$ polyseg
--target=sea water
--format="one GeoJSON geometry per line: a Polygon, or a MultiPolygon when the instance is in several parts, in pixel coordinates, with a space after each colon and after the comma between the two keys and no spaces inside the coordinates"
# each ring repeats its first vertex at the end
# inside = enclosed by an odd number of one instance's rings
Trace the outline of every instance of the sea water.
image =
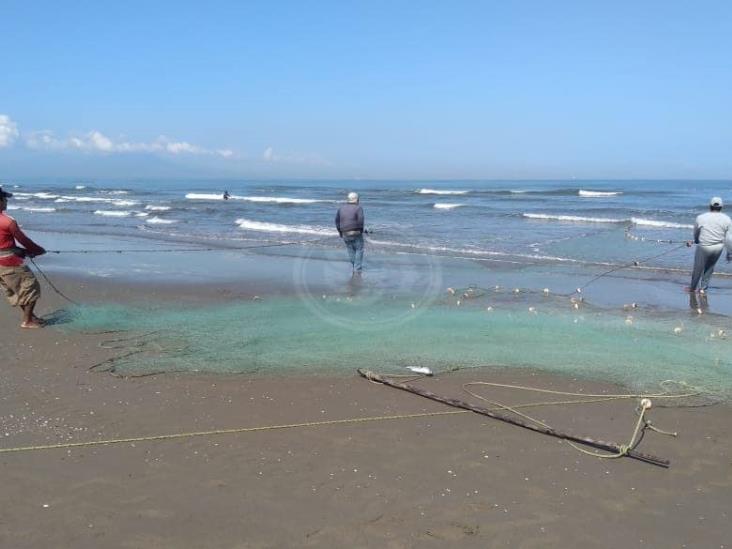
{"type": "MultiPolygon", "coordinates": [[[[232,244],[320,239],[320,246],[340,247],[333,224],[335,211],[349,190],[359,191],[364,208],[371,249],[388,253],[416,253],[460,256],[497,261],[570,263],[631,261],[658,251],[656,240],[684,240],[690,238],[694,217],[706,210],[711,195],[732,199],[731,182],[651,181],[562,181],[538,182],[485,181],[423,182],[385,181],[304,181],[300,182],[167,180],[149,181],[31,181],[4,182],[5,188],[15,193],[9,212],[31,231],[144,239],[148,242],[194,241],[232,244]],[[616,236],[624,237],[627,231],[648,241],[627,239],[627,245],[617,246],[616,236]],[[228,190],[232,198],[223,201],[223,191],[228,190]]],[[[689,261],[688,254],[676,253],[658,260],[655,264],[685,268],[689,261]]]]}
{"type": "Polygon", "coordinates": [[[165,327],[142,352],[118,364],[119,369],[209,371],[331,370],[374,365],[384,369],[426,365],[436,371],[457,367],[492,365],[531,367],[618,381],[632,385],[651,385],[667,378],[727,389],[732,383],[727,358],[727,316],[732,313],[732,283],[721,261],[707,302],[682,293],[694,252],[680,244],[690,237],[694,216],[706,210],[710,196],[732,197],[730,182],[648,181],[456,181],[450,182],[358,181],[43,181],[4,182],[5,188],[15,193],[10,212],[32,236],[50,249],[101,252],[48,254],[38,262],[49,273],[82,273],[105,278],[163,282],[171,280],[208,285],[267,281],[286,295],[185,310],[168,305],[109,305],[76,309],[70,329],[124,329],[132,336],[165,327]],[[354,283],[332,221],[337,207],[349,190],[360,192],[367,227],[365,276],[354,283]],[[480,299],[459,301],[447,288],[485,288],[480,299]],[[193,247],[216,248],[209,252],[168,251],[193,247]]]}

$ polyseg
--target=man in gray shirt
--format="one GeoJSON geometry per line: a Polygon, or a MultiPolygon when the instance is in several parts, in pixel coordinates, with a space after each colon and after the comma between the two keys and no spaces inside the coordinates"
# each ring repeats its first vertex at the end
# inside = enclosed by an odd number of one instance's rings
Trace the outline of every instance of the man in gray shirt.
{"type": "MultiPolygon", "coordinates": [[[[727,243],[728,233],[732,223],[730,217],[721,212],[723,205],[722,198],[715,197],[710,200],[709,207],[710,211],[697,217],[694,226],[694,243],[697,244],[695,255],[694,266],[689,291],[693,292],[698,290],[702,293],[706,292],[715,266],[727,243]]],[[[730,261],[730,251],[728,247],[727,260],[730,261]]]]}
{"type": "Polygon", "coordinates": [[[363,237],[364,227],[364,215],[363,210],[359,204],[359,198],[358,194],[354,192],[350,192],[347,197],[347,203],[341,206],[338,211],[335,218],[335,225],[346,246],[352,266],[354,274],[360,274],[362,270],[363,251],[364,245],[363,237]]]}

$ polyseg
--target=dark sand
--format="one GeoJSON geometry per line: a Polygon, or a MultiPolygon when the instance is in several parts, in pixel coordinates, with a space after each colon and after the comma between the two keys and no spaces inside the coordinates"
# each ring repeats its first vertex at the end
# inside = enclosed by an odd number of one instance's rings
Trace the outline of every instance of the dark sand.
{"type": "MultiPolygon", "coordinates": [[[[233,548],[288,547],[503,547],[516,548],[583,547],[719,548],[732,546],[732,433],[729,404],[700,408],[652,408],[650,416],[659,427],[681,433],[676,439],[649,432],[638,449],[671,459],[668,471],[630,459],[601,460],[581,454],[562,441],[468,413],[77,448],[0,454],[0,548],[233,548]]],[[[55,327],[33,331],[19,330],[17,313],[3,303],[0,315],[2,371],[0,378],[0,444],[1,448],[243,427],[251,427],[352,418],[449,411],[446,406],[360,379],[356,374],[339,377],[277,377],[166,375],[125,380],[87,369],[115,352],[98,347],[103,335],[67,335],[55,327]]],[[[529,412],[561,429],[626,443],[635,421],[632,402],[618,401],[607,404],[542,408],[529,412]]],[[[564,390],[619,391],[617,387],[522,371],[497,373],[487,369],[458,372],[418,383],[438,393],[468,399],[460,385],[471,380],[517,383],[564,390]]],[[[85,287],[62,280],[71,298],[124,301],[134,298],[199,300],[201,294],[185,287],[146,288],[84,282],[85,287]]],[[[248,298],[252,292],[220,287],[206,298],[248,298]]],[[[63,303],[46,290],[40,312],[48,314],[63,303]]],[[[528,398],[495,390],[490,396],[506,403],[528,398]]]]}

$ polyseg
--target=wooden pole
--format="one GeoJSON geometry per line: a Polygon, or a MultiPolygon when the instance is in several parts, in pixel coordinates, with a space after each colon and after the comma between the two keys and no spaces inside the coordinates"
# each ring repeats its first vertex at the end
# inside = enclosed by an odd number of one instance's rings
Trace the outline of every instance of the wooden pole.
{"type": "MultiPolygon", "coordinates": [[[[379,382],[385,385],[411,393],[458,408],[467,410],[540,433],[575,442],[613,453],[619,453],[623,451],[619,444],[612,442],[597,440],[591,438],[557,430],[534,424],[456,399],[441,396],[422,388],[392,381],[381,375],[365,369],[358,369],[358,373],[367,379],[379,382]]],[[[624,453],[629,457],[661,467],[667,468],[671,465],[668,460],[652,455],[639,452],[633,449],[629,449],[624,453]]]]}

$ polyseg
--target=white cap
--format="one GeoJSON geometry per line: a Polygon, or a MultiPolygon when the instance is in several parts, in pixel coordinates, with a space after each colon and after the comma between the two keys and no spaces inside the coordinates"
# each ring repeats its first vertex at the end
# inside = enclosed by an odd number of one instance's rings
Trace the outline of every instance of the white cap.
{"type": "Polygon", "coordinates": [[[721,198],[719,197],[713,197],[710,201],[710,203],[709,203],[711,207],[723,207],[723,202],[721,198]]]}
{"type": "Polygon", "coordinates": [[[347,202],[353,204],[355,204],[359,202],[359,195],[355,192],[350,192],[347,196],[347,202]]]}

